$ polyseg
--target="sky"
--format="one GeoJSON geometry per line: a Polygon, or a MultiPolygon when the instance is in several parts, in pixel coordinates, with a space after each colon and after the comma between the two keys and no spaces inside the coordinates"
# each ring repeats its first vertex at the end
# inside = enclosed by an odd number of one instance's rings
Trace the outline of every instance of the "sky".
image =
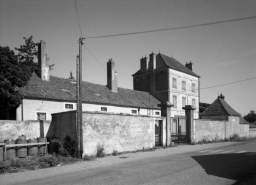
{"type": "MultiPolygon", "coordinates": [[[[256,79],[234,84],[205,89],[202,88],[225,84],[256,77],[256,19],[241,21],[161,32],[92,39],[85,39],[84,44],[89,50],[83,47],[82,52],[83,63],[82,74],[83,81],[106,85],[106,64],[109,59],[113,58],[118,74],[118,87],[133,89],[133,81],[132,76],[140,67],[140,59],[152,53],[161,53],[174,58],[183,64],[191,61],[193,65],[193,71],[200,76],[201,90],[200,102],[211,103],[222,93],[230,106],[243,115],[248,114],[250,110],[256,110],[256,79]]],[[[76,0],[78,15],[82,33],[82,37],[86,37],[152,30],[169,28],[199,24],[247,17],[256,16],[256,0],[134,0],[76,0]]],[[[34,42],[46,41],[46,53],[50,59],[49,63],[54,65],[51,75],[65,78],[69,77],[71,71],[75,77],[76,67],[76,57],[79,51],[78,40],[81,35],[74,0],[0,0],[0,46],[8,46],[12,49],[25,43],[23,37],[29,38],[32,34],[34,42]]]]}

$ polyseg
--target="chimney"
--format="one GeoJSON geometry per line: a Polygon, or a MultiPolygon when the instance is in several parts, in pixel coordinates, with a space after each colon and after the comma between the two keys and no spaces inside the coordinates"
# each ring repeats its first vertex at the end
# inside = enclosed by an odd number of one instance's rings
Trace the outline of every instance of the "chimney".
{"type": "Polygon", "coordinates": [[[39,72],[39,76],[43,81],[47,81],[51,80],[49,78],[49,67],[48,63],[49,59],[45,53],[45,51],[46,43],[41,40],[39,44],[38,45],[38,63],[39,67],[38,72],[39,72]]]}
{"type": "Polygon", "coordinates": [[[192,66],[193,64],[190,60],[190,63],[186,63],[185,66],[192,71],[193,71],[193,67],[192,66]]]}
{"type": "Polygon", "coordinates": [[[143,56],[140,60],[141,68],[141,72],[146,72],[148,68],[148,59],[145,55],[144,59],[143,56]]]}
{"type": "Polygon", "coordinates": [[[222,95],[222,93],[217,97],[224,100],[225,98],[226,97],[222,95]]]}
{"type": "Polygon", "coordinates": [[[152,52],[149,56],[150,60],[149,61],[149,69],[152,70],[156,69],[156,54],[155,54],[152,52]]]}
{"type": "Polygon", "coordinates": [[[114,68],[115,68],[115,63],[111,58],[107,63],[107,87],[113,92],[118,92],[117,81],[117,73],[114,68]]]}

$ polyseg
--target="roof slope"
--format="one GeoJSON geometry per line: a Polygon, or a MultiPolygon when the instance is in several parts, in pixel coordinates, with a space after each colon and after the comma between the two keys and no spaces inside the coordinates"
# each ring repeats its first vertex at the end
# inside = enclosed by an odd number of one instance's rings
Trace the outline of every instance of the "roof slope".
{"type": "MultiPolygon", "coordinates": [[[[147,92],[138,91],[127,89],[122,88],[118,88],[118,93],[114,93],[107,87],[103,85],[96,84],[82,81],[82,102],[108,104],[122,106],[161,109],[157,105],[161,103],[155,98],[147,92]]],[[[74,80],[67,79],[51,76],[50,77],[50,81],[43,81],[34,73],[31,78],[27,85],[21,88],[20,90],[23,95],[28,98],[37,98],[70,101],[76,101],[76,84],[74,80]]]]}
{"type": "Polygon", "coordinates": [[[201,112],[201,116],[205,115],[210,116],[218,116],[223,115],[232,116],[236,116],[240,117],[241,115],[237,112],[222,98],[218,97],[202,114],[201,112]]]}
{"type": "MultiPolygon", "coordinates": [[[[195,73],[182,64],[180,62],[173,58],[162,54],[160,52],[159,55],[158,53],[156,57],[157,63],[159,59],[160,60],[166,65],[166,67],[172,68],[171,69],[175,70],[191,75],[199,78],[200,76],[195,73]]],[[[139,70],[134,74],[132,75],[136,75],[141,74],[141,71],[139,70]]]]}
{"type": "Polygon", "coordinates": [[[175,59],[173,58],[159,53],[158,55],[162,58],[166,65],[172,69],[182,72],[183,72],[190,75],[197,77],[201,77],[195,73],[179,62],[175,59]]]}

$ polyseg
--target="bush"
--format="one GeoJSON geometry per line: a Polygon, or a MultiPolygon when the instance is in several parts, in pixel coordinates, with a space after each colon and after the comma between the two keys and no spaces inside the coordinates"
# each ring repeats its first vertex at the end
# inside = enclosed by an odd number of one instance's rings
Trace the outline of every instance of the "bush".
{"type": "Polygon", "coordinates": [[[84,161],[90,161],[95,159],[95,156],[84,155],[83,158],[84,161]]]}
{"type": "Polygon", "coordinates": [[[236,133],[234,133],[230,138],[231,141],[238,141],[240,138],[238,134],[236,133]]]}
{"type": "Polygon", "coordinates": [[[45,155],[39,158],[38,159],[40,167],[43,168],[51,167],[56,166],[59,164],[59,161],[57,157],[53,155],[45,155]]]}
{"type": "Polygon", "coordinates": [[[113,150],[112,155],[115,156],[119,155],[119,152],[117,150],[113,150]]]}
{"type": "Polygon", "coordinates": [[[101,157],[105,157],[105,154],[106,156],[104,149],[105,151],[104,146],[104,144],[98,144],[97,147],[96,157],[103,158],[101,157]]]}
{"type": "Polygon", "coordinates": [[[62,140],[57,138],[53,138],[52,137],[51,142],[56,144],[57,146],[57,153],[60,155],[65,156],[69,157],[67,156],[75,157],[76,151],[76,143],[77,142],[73,141],[72,140],[68,135],[62,140]]]}

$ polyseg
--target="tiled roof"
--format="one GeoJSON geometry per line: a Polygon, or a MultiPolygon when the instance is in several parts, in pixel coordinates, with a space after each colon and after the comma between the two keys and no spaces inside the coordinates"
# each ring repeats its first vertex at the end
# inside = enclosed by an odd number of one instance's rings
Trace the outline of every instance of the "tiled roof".
{"type": "Polygon", "coordinates": [[[173,58],[159,53],[158,56],[159,54],[160,58],[162,58],[166,65],[172,69],[182,72],[189,74],[196,77],[201,77],[195,73],[179,62],[175,59],[173,58]]]}
{"type": "Polygon", "coordinates": [[[236,116],[240,117],[241,115],[237,112],[229,105],[228,104],[223,98],[217,98],[202,114],[201,112],[201,116],[205,115],[210,116],[221,115],[236,116]]]}
{"type": "MultiPolygon", "coordinates": [[[[137,107],[146,108],[150,108],[161,109],[157,105],[161,103],[155,98],[147,92],[138,91],[127,89],[122,88],[118,88],[118,93],[111,92],[109,88],[103,85],[96,84],[82,81],[82,100],[83,102],[103,104],[108,104],[120,106],[137,107]]],[[[47,99],[72,101],[76,101],[76,84],[74,80],[67,79],[51,76],[50,77],[50,81],[43,81],[34,73],[31,78],[27,85],[21,88],[20,90],[23,94],[25,98],[34,98],[47,99]]]]}
{"type": "Polygon", "coordinates": [[[199,102],[199,112],[201,113],[205,111],[211,104],[199,102]]]}
{"type": "MultiPolygon", "coordinates": [[[[171,69],[179,71],[196,77],[201,77],[195,73],[179,62],[175,59],[171,57],[164,55],[160,53],[158,54],[157,54],[156,58],[156,62],[159,62],[157,61],[162,60],[163,62],[166,66],[167,67],[171,68],[171,69]]],[[[141,74],[141,71],[139,70],[134,74],[132,75],[136,75],[141,74]]]]}

